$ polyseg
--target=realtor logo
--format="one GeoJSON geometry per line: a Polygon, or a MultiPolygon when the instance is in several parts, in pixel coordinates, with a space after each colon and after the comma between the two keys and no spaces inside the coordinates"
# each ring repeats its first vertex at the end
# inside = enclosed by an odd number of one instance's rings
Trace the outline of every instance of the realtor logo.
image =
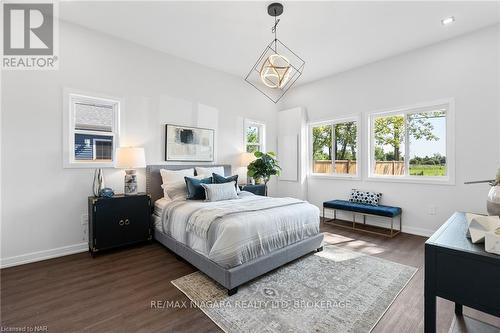
{"type": "Polygon", "coordinates": [[[3,3],[3,50],[2,69],[57,69],[57,56],[55,52],[56,41],[57,23],[55,17],[55,3],[3,3]]]}

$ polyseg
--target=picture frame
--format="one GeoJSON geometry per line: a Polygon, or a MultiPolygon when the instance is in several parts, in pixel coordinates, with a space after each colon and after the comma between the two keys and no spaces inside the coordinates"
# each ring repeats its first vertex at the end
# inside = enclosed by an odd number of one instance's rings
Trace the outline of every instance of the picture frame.
{"type": "Polygon", "coordinates": [[[195,127],[185,126],[170,124],[165,124],[165,161],[192,162],[214,162],[214,149],[215,131],[214,129],[195,127]]]}

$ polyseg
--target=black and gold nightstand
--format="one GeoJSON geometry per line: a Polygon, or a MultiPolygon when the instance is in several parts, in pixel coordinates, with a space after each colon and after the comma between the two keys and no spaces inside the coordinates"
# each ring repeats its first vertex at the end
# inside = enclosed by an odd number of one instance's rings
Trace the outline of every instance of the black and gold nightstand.
{"type": "Polygon", "coordinates": [[[243,185],[239,185],[240,189],[243,191],[247,191],[257,195],[266,196],[266,186],[263,184],[245,184],[243,185]]]}
{"type": "Polygon", "coordinates": [[[88,197],[88,204],[89,228],[89,250],[92,255],[99,251],[105,250],[140,242],[147,241],[152,239],[151,221],[151,203],[150,196],[146,194],[128,195],[116,195],[110,198],[98,197],[88,197]]]}

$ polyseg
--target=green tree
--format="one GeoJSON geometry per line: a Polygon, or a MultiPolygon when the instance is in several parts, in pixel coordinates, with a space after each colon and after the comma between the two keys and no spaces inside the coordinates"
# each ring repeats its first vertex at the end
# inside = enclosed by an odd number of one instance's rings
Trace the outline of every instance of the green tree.
{"type": "Polygon", "coordinates": [[[345,123],[340,123],[335,125],[335,155],[332,151],[333,144],[332,135],[332,125],[317,126],[313,128],[313,156],[315,160],[331,160],[334,155],[338,159],[342,160],[347,159],[356,159],[356,139],[357,131],[355,122],[347,122],[345,123]]]}
{"type": "Polygon", "coordinates": [[[428,119],[445,116],[443,112],[430,112],[426,113],[408,114],[407,121],[407,126],[405,126],[405,117],[402,115],[375,118],[374,132],[376,144],[380,146],[388,145],[394,147],[393,160],[397,161],[401,160],[400,151],[401,144],[403,144],[405,135],[405,127],[407,127],[410,138],[418,140],[424,138],[429,141],[435,141],[440,139],[433,133],[434,126],[428,119]]]}
{"type": "Polygon", "coordinates": [[[356,137],[357,131],[355,122],[347,122],[345,123],[340,123],[335,125],[336,153],[336,159],[342,160],[349,159],[356,159],[355,153],[356,145],[356,137]],[[350,152],[346,151],[349,146],[350,152]]]}
{"type": "Polygon", "coordinates": [[[258,144],[259,142],[259,137],[258,128],[256,127],[248,127],[246,131],[246,140],[248,144],[246,148],[247,152],[252,153],[258,151],[258,146],[256,145],[249,145],[252,144],[258,144]]]}
{"type": "Polygon", "coordinates": [[[314,160],[331,160],[332,154],[332,129],[331,125],[325,125],[323,126],[319,126],[313,127],[313,156],[314,160]]]}
{"type": "Polygon", "coordinates": [[[259,143],[258,136],[258,131],[257,127],[248,127],[247,130],[247,142],[250,143],[259,143]]]}
{"type": "Polygon", "coordinates": [[[385,158],[385,154],[382,148],[380,147],[375,147],[375,160],[378,161],[385,161],[386,157],[385,158]]]}

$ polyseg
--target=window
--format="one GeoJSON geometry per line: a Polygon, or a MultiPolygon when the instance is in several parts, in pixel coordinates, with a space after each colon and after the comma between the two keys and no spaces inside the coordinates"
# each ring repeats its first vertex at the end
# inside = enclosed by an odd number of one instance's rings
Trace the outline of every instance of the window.
{"type": "Polygon", "coordinates": [[[451,102],[442,102],[408,108],[392,112],[374,113],[370,115],[370,153],[369,176],[375,178],[386,178],[407,180],[453,181],[453,169],[449,159],[453,155],[450,137],[452,131],[450,118],[451,102]]]}
{"type": "Polygon", "coordinates": [[[257,151],[265,152],[265,124],[258,122],[249,120],[245,120],[245,148],[247,153],[253,153],[257,151]]]}
{"type": "Polygon", "coordinates": [[[355,118],[337,120],[311,124],[310,127],[312,164],[311,169],[311,174],[323,174],[343,176],[358,176],[358,149],[357,145],[359,134],[359,119],[355,118]]]}
{"type": "Polygon", "coordinates": [[[115,147],[117,147],[118,135],[119,113],[119,101],[98,97],[66,92],[65,95],[65,101],[68,108],[65,113],[65,167],[112,167],[115,147]]]}
{"type": "Polygon", "coordinates": [[[93,160],[101,160],[110,161],[112,160],[113,150],[113,143],[112,139],[102,139],[95,138],[93,148],[94,146],[93,156],[93,160]]]}

